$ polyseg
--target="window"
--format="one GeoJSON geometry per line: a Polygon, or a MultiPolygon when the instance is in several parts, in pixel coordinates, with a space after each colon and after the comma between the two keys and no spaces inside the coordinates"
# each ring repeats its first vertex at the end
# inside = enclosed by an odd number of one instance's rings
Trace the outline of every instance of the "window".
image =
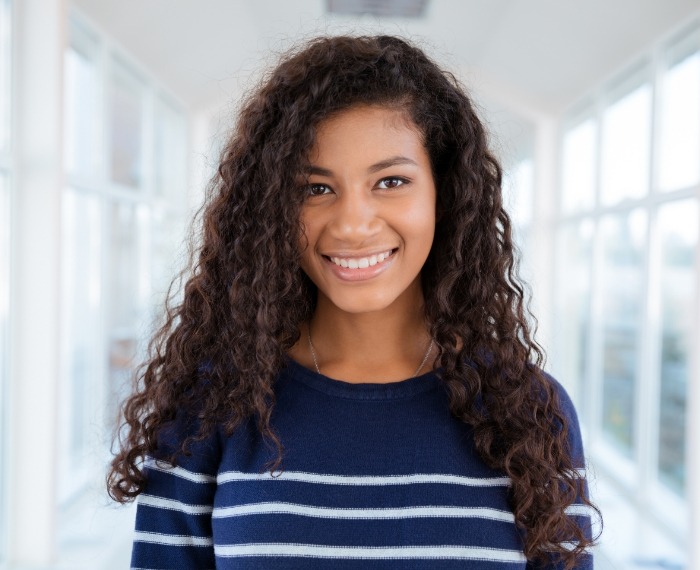
{"type": "Polygon", "coordinates": [[[700,302],[698,266],[698,233],[700,225],[700,28],[696,27],[659,46],[644,64],[600,91],[583,110],[565,122],[561,140],[561,198],[557,226],[556,375],[575,379],[580,414],[589,436],[588,452],[599,470],[627,488],[633,497],[632,508],[645,508],[628,521],[630,527],[654,519],[680,541],[688,541],[686,450],[697,443],[687,429],[688,389],[692,381],[700,381],[700,371],[691,369],[692,339],[698,338],[700,325],[693,309],[700,302]]]}
{"type": "Polygon", "coordinates": [[[172,206],[186,194],[188,176],[186,155],[187,125],[183,116],[166,97],[158,97],[155,104],[154,145],[154,192],[158,202],[151,212],[152,224],[151,244],[153,259],[151,266],[152,303],[155,307],[164,299],[173,276],[178,272],[182,264],[182,256],[183,228],[186,222],[183,218],[181,210],[172,206]]]}
{"type": "Polygon", "coordinates": [[[585,417],[589,402],[588,393],[582,388],[587,382],[590,369],[590,349],[589,332],[591,324],[591,273],[593,241],[595,226],[592,220],[587,218],[562,225],[556,245],[555,260],[560,278],[556,288],[557,317],[554,322],[556,327],[555,338],[560,339],[557,358],[558,377],[565,381],[580,415],[585,417]]]}
{"type": "Polygon", "coordinates": [[[592,118],[588,118],[566,132],[563,143],[563,172],[562,189],[563,201],[562,208],[565,213],[588,210],[593,206],[595,196],[596,134],[596,124],[592,118]]]}
{"type": "Polygon", "coordinates": [[[144,342],[150,333],[154,307],[162,305],[164,292],[173,274],[175,247],[181,241],[183,212],[186,205],[186,116],[176,102],[142,69],[74,12],[69,22],[69,42],[65,53],[64,162],[67,183],[62,196],[62,350],[59,493],[64,504],[96,478],[102,478],[119,404],[130,388],[135,366],[143,354],[144,342]]]}
{"type": "Polygon", "coordinates": [[[167,198],[180,196],[184,195],[187,177],[185,144],[186,136],[186,124],[182,113],[178,111],[165,98],[157,98],[155,107],[154,144],[155,155],[154,162],[156,167],[154,177],[154,192],[159,197],[167,198]]]}
{"type": "Polygon", "coordinates": [[[651,85],[646,82],[627,92],[618,100],[607,106],[602,117],[601,190],[601,200],[604,205],[614,205],[626,199],[640,198],[648,192],[649,167],[649,153],[651,129],[651,85]]]}
{"type": "Polygon", "coordinates": [[[98,112],[99,96],[99,74],[98,63],[95,59],[97,40],[82,29],[72,25],[70,43],[64,56],[65,82],[64,116],[65,120],[65,144],[64,161],[66,172],[86,176],[95,175],[99,166],[97,161],[99,152],[98,112]]]}
{"type": "Polygon", "coordinates": [[[513,238],[520,253],[520,275],[529,285],[532,278],[532,249],[531,228],[534,211],[534,167],[533,160],[529,155],[515,162],[515,164],[505,170],[503,186],[504,190],[504,203],[511,220],[513,232],[513,238]]]}
{"type": "Polygon", "coordinates": [[[131,387],[131,376],[140,353],[139,344],[147,330],[146,326],[149,315],[147,304],[150,285],[150,274],[147,256],[148,245],[146,241],[149,209],[146,205],[112,199],[107,207],[108,223],[107,231],[108,259],[105,307],[108,358],[107,401],[107,428],[111,427],[118,411],[117,405],[128,393],[131,387]]]}
{"type": "Polygon", "coordinates": [[[678,494],[683,494],[686,487],[685,451],[686,447],[686,397],[690,376],[691,342],[694,326],[697,327],[691,308],[694,304],[698,280],[695,267],[700,213],[699,201],[695,199],[686,199],[667,203],[660,207],[657,219],[659,266],[658,300],[660,320],[656,342],[659,347],[659,397],[658,471],[660,480],[678,494]]]}
{"type": "Polygon", "coordinates": [[[693,49],[693,45],[690,41],[687,45],[681,45],[682,50],[670,50],[670,65],[663,76],[660,89],[659,190],[668,191],[690,187],[697,184],[700,177],[700,108],[700,52],[693,49]]]}
{"type": "Polygon", "coordinates": [[[143,155],[143,140],[144,86],[138,77],[118,59],[114,59],[112,63],[112,71],[109,84],[109,107],[110,177],[114,183],[137,190],[141,188],[144,182],[142,169],[143,155]]]}
{"type": "Polygon", "coordinates": [[[62,493],[65,498],[77,490],[84,481],[75,474],[83,474],[89,467],[87,460],[88,451],[93,443],[88,437],[99,423],[99,392],[96,388],[102,375],[101,309],[102,297],[102,275],[101,204],[99,198],[91,193],[68,188],[64,192],[62,208],[62,336],[62,372],[61,409],[63,413],[61,425],[61,452],[62,493]]]}
{"type": "Polygon", "coordinates": [[[643,289],[644,255],[646,244],[646,212],[638,208],[620,215],[614,214],[604,215],[600,221],[599,236],[602,251],[599,266],[599,278],[596,288],[601,300],[602,312],[600,316],[602,352],[602,428],[604,436],[624,455],[632,457],[635,450],[635,405],[638,389],[640,340],[643,323],[641,317],[644,308],[643,289]]]}

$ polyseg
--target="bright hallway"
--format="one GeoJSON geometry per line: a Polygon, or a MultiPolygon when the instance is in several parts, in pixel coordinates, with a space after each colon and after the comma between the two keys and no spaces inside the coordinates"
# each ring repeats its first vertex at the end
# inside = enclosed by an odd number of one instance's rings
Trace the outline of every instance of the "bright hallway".
{"type": "Polygon", "coordinates": [[[595,559],[600,570],[700,570],[700,489],[700,401],[700,6],[696,0],[591,0],[585,3],[556,0],[197,0],[0,0],[0,570],[119,570],[129,566],[134,509],[110,502],[104,484],[117,411],[161,312],[170,281],[186,263],[189,222],[200,205],[241,99],[280,52],[297,42],[319,34],[384,32],[410,37],[461,80],[474,96],[506,173],[505,189],[522,256],[521,273],[531,287],[538,340],[548,354],[547,370],[562,382],[576,403],[591,471],[591,491],[606,521],[595,559]]]}

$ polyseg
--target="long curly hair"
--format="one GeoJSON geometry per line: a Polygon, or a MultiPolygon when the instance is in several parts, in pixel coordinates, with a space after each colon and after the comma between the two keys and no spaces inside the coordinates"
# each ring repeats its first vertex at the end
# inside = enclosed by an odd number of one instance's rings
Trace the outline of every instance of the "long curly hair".
{"type": "Polygon", "coordinates": [[[299,339],[300,324],[310,319],[315,307],[317,288],[300,268],[301,207],[305,196],[299,185],[318,124],[333,114],[356,105],[379,105],[404,110],[420,131],[431,161],[437,192],[435,241],[421,273],[426,322],[438,348],[433,367],[443,367],[441,379],[448,393],[452,415],[471,427],[478,452],[488,466],[504,471],[511,479],[510,500],[528,559],[541,560],[556,554],[570,567],[592,543],[589,533],[564,512],[578,499],[589,505],[583,476],[568,445],[568,422],[551,381],[543,374],[544,353],[532,336],[525,286],[519,281],[511,225],[501,200],[502,169],[488,148],[486,133],[464,88],[452,74],[441,69],[419,48],[392,36],[358,37],[319,37],[287,53],[245,100],[234,130],[222,153],[218,172],[210,184],[192,260],[185,274],[182,300],[167,303],[165,321],[150,342],[148,359],[138,371],[136,389],[123,405],[117,448],[108,477],[109,494],[120,503],[134,499],[144,488],[143,458],[157,450],[159,433],[183,411],[198,420],[199,432],[181,442],[179,453],[186,453],[190,443],[222,426],[229,434],[250,417],[277,458],[264,466],[274,472],[282,463],[284,448],[269,422],[275,402],[274,383],[288,351],[299,339]]]}

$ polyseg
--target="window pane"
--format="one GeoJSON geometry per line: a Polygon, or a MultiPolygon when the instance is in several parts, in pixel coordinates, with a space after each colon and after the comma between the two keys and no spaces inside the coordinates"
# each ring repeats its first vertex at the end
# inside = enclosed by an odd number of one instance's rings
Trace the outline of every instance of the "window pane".
{"type": "Polygon", "coordinates": [[[0,0],[0,154],[4,153],[9,151],[10,141],[10,107],[11,89],[10,85],[11,73],[11,56],[10,51],[11,45],[10,28],[11,18],[9,0],[0,0]]]}
{"type": "Polygon", "coordinates": [[[117,413],[117,405],[127,394],[131,385],[131,377],[139,349],[139,343],[145,330],[143,325],[147,315],[147,307],[144,301],[147,297],[150,278],[146,254],[148,247],[144,241],[145,207],[127,203],[114,203],[110,208],[109,277],[107,302],[108,327],[109,376],[108,385],[108,401],[110,405],[107,418],[108,422],[113,422],[117,413]]]}
{"type": "Polygon", "coordinates": [[[661,87],[659,174],[660,178],[659,182],[661,190],[670,190],[687,187],[697,183],[700,179],[700,52],[696,52],[670,68],[664,75],[661,87]]]}
{"type": "Polygon", "coordinates": [[[594,119],[588,119],[566,133],[564,137],[563,146],[562,210],[566,213],[576,212],[593,208],[595,199],[596,151],[596,125],[594,119]]]}
{"type": "Polygon", "coordinates": [[[582,415],[585,414],[581,388],[584,385],[589,363],[588,356],[591,285],[591,266],[594,225],[591,220],[585,220],[580,223],[563,227],[557,240],[559,267],[557,292],[556,323],[559,342],[557,359],[559,376],[572,388],[572,394],[582,415]]]}
{"type": "Polygon", "coordinates": [[[532,159],[526,158],[516,163],[510,170],[505,173],[503,184],[505,208],[509,215],[512,223],[513,239],[520,253],[519,265],[518,269],[521,277],[528,283],[532,277],[532,233],[529,228],[533,218],[534,202],[534,167],[532,159]]]}
{"type": "Polygon", "coordinates": [[[506,209],[512,221],[515,226],[523,227],[531,223],[533,215],[534,205],[534,171],[532,159],[526,158],[516,163],[511,170],[507,171],[504,180],[504,198],[506,209]]]}
{"type": "Polygon", "coordinates": [[[183,207],[187,187],[186,124],[183,115],[164,102],[159,101],[156,106],[154,139],[155,147],[155,191],[157,195],[174,199],[173,207],[183,207]]]}
{"type": "Polygon", "coordinates": [[[100,202],[96,196],[68,189],[64,195],[62,225],[63,238],[62,271],[63,286],[62,329],[64,377],[67,396],[62,402],[63,425],[66,432],[62,434],[62,455],[68,463],[82,463],[85,459],[90,430],[96,423],[93,395],[103,367],[100,320],[101,304],[101,225],[100,202]]]}
{"type": "Polygon", "coordinates": [[[185,257],[183,227],[182,220],[177,216],[170,213],[164,208],[155,208],[153,212],[153,223],[152,227],[153,237],[152,289],[153,293],[151,304],[155,311],[156,318],[160,315],[165,297],[172,280],[184,265],[185,257]]]}
{"type": "Polygon", "coordinates": [[[97,69],[91,58],[78,48],[71,46],[66,50],[65,61],[65,88],[66,92],[64,104],[65,128],[65,166],[67,171],[72,173],[91,174],[96,170],[97,150],[97,138],[96,134],[97,116],[97,69]]]}
{"type": "Polygon", "coordinates": [[[109,99],[111,155],[110,166],[111,178],[115,183],[134,188],[139,188],[142,183],[142,131],[143,125],[142,88],[137,79],[130,76],[127,71],[113,61],[114,68],[111,80],[111,86],[109,99]]]}
{"type": "Polygon", "coordinates": [[[698,239],[699,211],[697,200],[685,200],[660,207],[658,218],[659,241],[661,248],[661,340],[660,393],[659,470],[661,479],[679,493],[683,493],[685,482],[685,456],[686,400],[689,375],[691,341],[695,324],[692,309],[697,285],[694,270],[694,263],[698,239]]]}
{"type": "Polygon", "coordinates": [[[629,198],[638,198],[644,196],[648,191],[651,115],[651,88],[649,84],[644,84],[614,103],[605,111],[603,119],[601,168],[602,202],[606,205],[611,205],[629,198]]]}
{"type": "Polygon", "coordinates": [[[602,261],[600,286],[602,299],[603,351],[603,430],[610,440],[626,455],[631,456],[636,443],[634,437],[638,344],[643,304],[642,292],[644,288],[643,272],[646,226],[646,213],[640,209],[625,215],[604,217],[601,222],[602,261]]]}

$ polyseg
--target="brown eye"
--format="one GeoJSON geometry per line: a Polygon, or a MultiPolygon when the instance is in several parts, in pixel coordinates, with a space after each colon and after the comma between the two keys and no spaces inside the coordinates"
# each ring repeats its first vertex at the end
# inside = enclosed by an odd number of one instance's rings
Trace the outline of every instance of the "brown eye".
{"type": "Polygon", "coordinates": [[[309,184],[306,188],[308,195],[312,196],[316,196],[325,195],[326,191],[331,189],[325,184],[309,184]]]}
{"type": "Polygon", "coordinates": [[[388,177],[380,180],[378,186],[382,189],[389,189],[398,188],[408,182],[405,179],[396,177],[388,177]]]}

